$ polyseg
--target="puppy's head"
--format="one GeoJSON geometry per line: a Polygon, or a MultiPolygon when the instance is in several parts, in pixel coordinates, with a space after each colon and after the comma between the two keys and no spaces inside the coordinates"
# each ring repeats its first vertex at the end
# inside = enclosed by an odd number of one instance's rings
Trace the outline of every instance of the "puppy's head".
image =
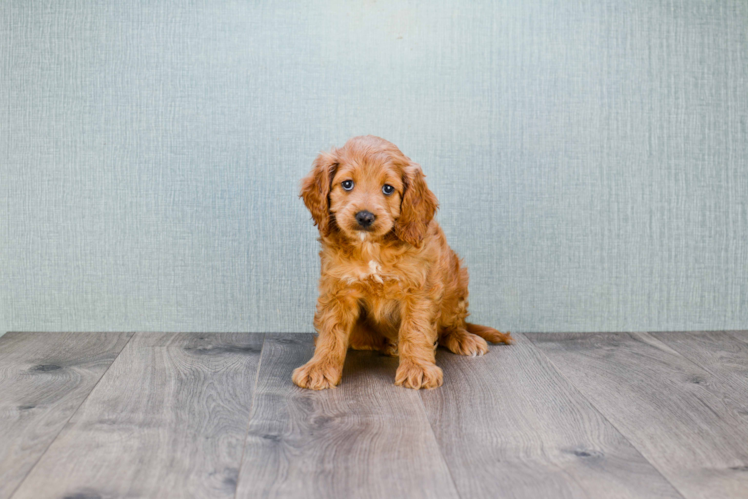
{"type": "Polygon", "coordinates": [[[392,232],[400,239],[414,246],[420,246],[438,205],[436,197],[428,188],[420,166],[409,160],[394,144],[373,135],[351,138],[344,147],[321,153],[314,162],[312,171],[302,182],[301,196],[312,215],[323,237],[329,235],[335,230],[351,240],[379,240],[392,232]]]}

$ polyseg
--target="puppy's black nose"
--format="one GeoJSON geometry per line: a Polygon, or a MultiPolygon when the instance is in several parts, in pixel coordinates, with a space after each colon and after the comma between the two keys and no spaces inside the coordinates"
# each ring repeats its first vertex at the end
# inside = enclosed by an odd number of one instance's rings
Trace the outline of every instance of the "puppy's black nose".
{"type": "Polygon", "coordinates": [[[375,215],[367,211],[361,211],[354,215],[360,227],[364,228],[368,228],[375,221],[376,217],[375,215]]]}

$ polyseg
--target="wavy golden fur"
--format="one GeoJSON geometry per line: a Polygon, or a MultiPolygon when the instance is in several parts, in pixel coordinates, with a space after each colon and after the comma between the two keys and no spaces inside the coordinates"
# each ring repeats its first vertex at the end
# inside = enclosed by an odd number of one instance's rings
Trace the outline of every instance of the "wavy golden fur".
{"type": "Polygon", "coordinates": [[[312,170],[302,182],[301,196],[319,229],[321,246],[321,264],[320,293],[313,322],[318,333],[314,355],[310,361],[293,372],[293,382],[300,387],[320,390],[340,384],[347,348],[379,351],[400,357],[394,383],[411,388],[434,388],[442,385],[443,372],[435,363],[435,348],[440,344],[456,354],[481,355],[488,351],[487,341],[511,343],[512,337],[492,328],[468,323],[468,273],[455,252],[448,246],[444,233],[434,218],[438,205],[436,197],[428,188],[421,167],[403,154],[394,144],[373,135],[351,138],[342,148],[321,153],[314,162],[312,170]],[[361,213],[368,217],[362,226],[361,213]]]}

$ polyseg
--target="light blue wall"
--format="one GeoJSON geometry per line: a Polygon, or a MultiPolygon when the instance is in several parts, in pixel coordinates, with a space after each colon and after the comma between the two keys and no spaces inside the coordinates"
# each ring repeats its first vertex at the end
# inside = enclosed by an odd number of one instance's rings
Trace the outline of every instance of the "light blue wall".
{"type": "Polygon", "coordinates": [[[0,1],[0,330],[310,331],[318,271],[316,233],[298,195],[298,182],[319,150],[366,132],[388,138],[424,167],[430,185],[441,201],[439,217],[452,244],[470,266],[473,320],[509,330],[643,330],[748,328],[748,5],[745,1],[559,0],[497,2],[391,1],[234,1],[0,1]]]}

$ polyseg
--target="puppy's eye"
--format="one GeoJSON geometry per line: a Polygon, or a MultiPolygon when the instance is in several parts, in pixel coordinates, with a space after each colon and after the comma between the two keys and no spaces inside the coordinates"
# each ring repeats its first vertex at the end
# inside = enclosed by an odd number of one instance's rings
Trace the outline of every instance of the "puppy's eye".
{"type": "Polygon", "coordinates": [[[352,180],[346,180],[341,183],[341,184],[344,190],[349,191],[353,190],[354,184],[352,180]]]}
{"type": "Polygon", "coordinates": [[[385,184],[382,189],[383,193],[386,195],[391,195],[395,190],[396,189],[392,186],[387,184],[385,184]]]}

